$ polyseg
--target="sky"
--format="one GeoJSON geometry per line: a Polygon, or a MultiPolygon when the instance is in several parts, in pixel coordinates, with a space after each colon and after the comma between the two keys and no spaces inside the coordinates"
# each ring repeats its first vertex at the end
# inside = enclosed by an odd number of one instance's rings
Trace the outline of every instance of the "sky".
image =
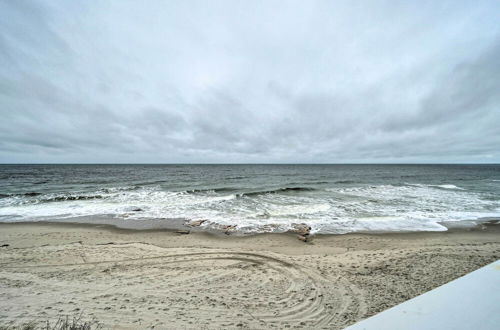
{"type": "Polygon", "coordinates": [[[238,1],[126,1],[0,0],[0,163],[500,163],[500,1],[355,1],[238,1]]]}

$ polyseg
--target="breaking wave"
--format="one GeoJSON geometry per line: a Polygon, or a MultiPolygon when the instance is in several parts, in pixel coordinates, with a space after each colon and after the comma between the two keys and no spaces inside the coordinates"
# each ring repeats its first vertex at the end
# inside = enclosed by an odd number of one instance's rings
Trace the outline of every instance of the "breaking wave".
{"type": "Polygon", "coordinates": [[[31,192],[0,195],[0,220],[5,221],[24,221],[85,216],[111,215],[117,218],[134,220],[183,218],[188,219],[208,219],[208,223],[220,225],[233,225],[242,230],[260,232],[274,228],[285,230],[295,223],[304,222],[311,226],[313,233],[344,233],[356,231],[438,231],[447,229],[439,223],[445,221],[472,220],[489,216],[500,216],[500,204],[499,195],[494,193],[484,194],[448,183],[440,184],[405,183],[364,185],[351,180],[331,180],[329,184],[323,183],[317,186],[287,184],[277,188],[254,184],[262,189],[252,189],[251,183],[246,187],[215,185],[211,188],[177,189],[167,189],[160,184],[152,185],[135,184],[84,191],[56,193],[31,192]]]}
{"type": "Polygon", "coordinates": [[[318,189],[306,187],[287,187],[283,188],[279,188],[271,190],[260,191],[256,191],[243,193],[239,194],[242,196],[256,196],[270,194],[275,194],[291,192],[310,192],[318,190],[318,189]]]}
{"type": "Polygon", "coordinates": [[[226,187],[222,188],[204,189],[195,189],[184,191],[187,193],[234,193],[237,197],[250,196],[256,196],[270,194],[275,194],[297,192],[305,192],[316,191],[319,189],[307,187],[286,187],[274,189],[266,190],[259,190],[255,191],[241,192],[242,189],[226,187]]]}

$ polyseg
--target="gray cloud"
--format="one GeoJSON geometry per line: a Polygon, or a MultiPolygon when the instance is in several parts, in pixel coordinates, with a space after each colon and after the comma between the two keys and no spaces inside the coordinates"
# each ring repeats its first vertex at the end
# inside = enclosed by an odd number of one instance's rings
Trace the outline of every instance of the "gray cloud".
{"type": "Polygon", "coordinates": [[[476,59],[467,61],[457,64],[451,72],[438,81],[432,92],[422,99],[419,111],[412,116],[389,122],[389,129],[401,130],[410,127],[425,127],[431,125],[438,125],[463,119],[464,116],[469,120],[475,120],[471,117],[485,116],[491,111],[498,112],[500,103],[500,40],[497,40],[493,46],[487,50],[476,59]]]}
{"type": "Polygon", "coordinates": [[[196,1],[177,2],[149,1],[145,4],[132,1],[87,2],[0,1],[0,162],[500,162],[500,32],[498,26],[499,3],[491,1],[463,2],[436,2],[338,1],[218,1],[214,2],[196,1]]]}

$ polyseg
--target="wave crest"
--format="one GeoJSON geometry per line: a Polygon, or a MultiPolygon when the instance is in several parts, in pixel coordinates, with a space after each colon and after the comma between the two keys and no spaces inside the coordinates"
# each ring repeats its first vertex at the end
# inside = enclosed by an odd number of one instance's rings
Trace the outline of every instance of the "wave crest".
{"type": "Polygon", "coordinates": [[[259,191],[249,192],[238,194],[241,196],[256,196],[268,194],[275,194],[291,192],[302,192],[309,191],[307,192],[313,191],[317,191],[317,189],[308,187],[283,187],[285,188],[280,188],[271,190],[259,191]]]}

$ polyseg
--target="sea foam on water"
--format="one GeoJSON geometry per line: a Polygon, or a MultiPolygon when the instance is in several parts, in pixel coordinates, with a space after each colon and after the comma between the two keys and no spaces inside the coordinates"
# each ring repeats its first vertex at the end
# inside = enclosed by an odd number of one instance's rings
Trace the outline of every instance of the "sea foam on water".
{"type": "MultiPolygon", "coordinates": [[[[57,177],[43,176],[44,183],[36,185],[10,179],[1,179],[10,183],[10,189],[3,191],[0,200],[0,221],[33,221],[104,215],[129,221],[138,221],[152,219],[184,219],[188,220],[206,219],[204,226],[232,225],[238,230],[247,232],[282,231],[289,229],[295,223],[305,223],[312,227],[312,233],[344,233],[356,231],[439,231],[447,229],[439,222],[448,221],[473,220],[484,217],[500,217],[500,195],[494,180],[482,180],[481,176],[490,176],[489,168],[474,167],[470,169],[475,179],[464,180],[464,173],[452,167],[444,171],[430,167],[412,168],[401,166],[387,171],[384,167],[308,166],[283,167],[275,166],[231,166],[222,165],[209,167],[186,166],[178,176],[179,167],[143,167],[127,168],[128,176],[132,169],[137,172],[133,180],[120,174],[121,167],[109,167],[108,175],[116,179],[111,182],[101,168],[89,185],[90,177],[78,177],[78,166],[69,185],[57,183],[57,177]],[[411,177],[425,182],[408,182],[411,177]]],[[[50,172],[68,176],[71,169],[54,166],[50,172]]]]}

